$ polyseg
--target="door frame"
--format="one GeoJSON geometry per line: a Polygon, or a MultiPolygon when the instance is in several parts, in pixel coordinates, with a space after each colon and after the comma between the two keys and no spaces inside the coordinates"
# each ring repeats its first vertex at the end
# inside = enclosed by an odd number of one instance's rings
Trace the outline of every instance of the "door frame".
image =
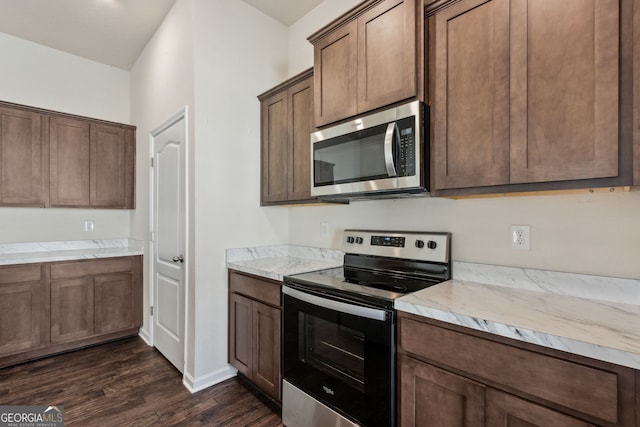
{"type": "MultiPolygon", "coordinates": [[[[184,212],[184,226],[183,232],[184,256],[185,260],[183,272],[184,301],[185,305],[184,310],[183,329],[183,376],[186,375],[186,363],[188,354],[187,337],[189,313],[189,279],[188,268],[191,259],[189,249],[190,245],[189,234],[189,190],[190,186],[189,173],[189,154],[190,150],[189,127],[189,115],[188,106],[184,105],[180,110],[159,126],[149,132],[149,161],[148,165],[149,175],[149,232],[148,236],[149,250],[148,264],[149,278],[149,306],[155,306],[155,281],[154,277],[155,271],[155,237],[153,231],[155,226],[154,215],[154,191],[155,185],[154,168],[151,164],[154,155],[157,136],[181,120],[184,120],[185,127],[183,168],[184,178],[184,197],[185,201],[184,212]]],[[[155,347],[154,337],[155,331],[155,314],[156,308],[154,308],[154,314],[148,313],[150,344],[155,347]]]]}

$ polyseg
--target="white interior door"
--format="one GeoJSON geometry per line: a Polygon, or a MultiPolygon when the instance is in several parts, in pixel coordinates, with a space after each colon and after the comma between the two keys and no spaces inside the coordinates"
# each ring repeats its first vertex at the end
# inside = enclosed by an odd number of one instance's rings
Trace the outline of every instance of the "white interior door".
{"type": "Polygon", "coordinates": [[[180,372],[184,372],[185,298],[185,273],[188,260],[185,256],[186,166],[186,121],[185,114],[179,114],[152,134],[153,165],[152,174],[153,276],[153,344],[180,372]]]}

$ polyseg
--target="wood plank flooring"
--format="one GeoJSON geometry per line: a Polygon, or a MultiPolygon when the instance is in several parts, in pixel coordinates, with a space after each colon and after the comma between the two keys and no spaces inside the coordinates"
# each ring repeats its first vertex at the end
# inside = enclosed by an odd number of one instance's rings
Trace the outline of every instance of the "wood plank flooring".
{"type": "Polygon", "coordinates": [[[136,337],[22,364],[17,366],[0,369],[0,405],[63,405],[65,413],[65,426],[251,426],[262,427],[281,426],[281,419],[276,406],[257,392],[245,381],[234,378],[194,394],[190,393],[182,384],[182,376],[159,352],[136,337]]]}

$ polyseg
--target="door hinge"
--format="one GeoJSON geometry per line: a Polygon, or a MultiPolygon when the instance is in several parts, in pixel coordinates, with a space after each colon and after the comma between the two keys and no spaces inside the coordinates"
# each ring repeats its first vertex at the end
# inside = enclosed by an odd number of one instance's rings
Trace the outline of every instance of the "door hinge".
{"type": "Polygon", "coordinates": [[[150,165],[153,169],[154,165],[154,159],[152,156],[150,159],[150,165]]]}
{"type": "Polygon", "coordinates": [[[153,316],[154,312],[154,307],[152,306],[150,306],[150,311],[149,309],[150,315],[151,316],[153,316]]]}

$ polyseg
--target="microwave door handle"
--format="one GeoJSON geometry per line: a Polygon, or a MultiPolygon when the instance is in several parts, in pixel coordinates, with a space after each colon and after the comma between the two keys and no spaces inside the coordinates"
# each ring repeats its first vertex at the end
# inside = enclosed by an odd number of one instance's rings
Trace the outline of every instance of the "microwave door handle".
{"type": "MultiPolygon", "coordinates": [[[[396,177],[397,175],[394,160],[394,136],[399,133],[396,122],[388,124],[385,135],[384,146],[384,153],[386,170],[389,177],[396,177]]],[[[399,135],[395,140],[399,141],[399,135]]]]}

